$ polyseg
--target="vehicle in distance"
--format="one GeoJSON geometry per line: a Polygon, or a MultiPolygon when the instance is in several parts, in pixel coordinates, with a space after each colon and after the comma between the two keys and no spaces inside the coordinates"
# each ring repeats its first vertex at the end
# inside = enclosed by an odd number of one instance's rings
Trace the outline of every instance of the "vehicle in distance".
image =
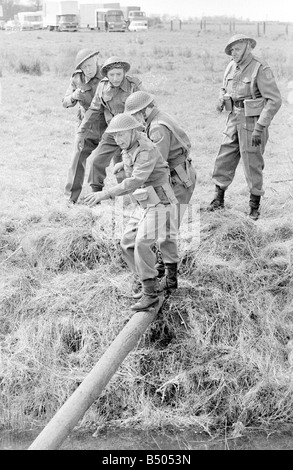
{"type": "Polygon", "coordinates": [[[129,31],[133,32],[146,31],[148,30],[148,25],[147,21],[143,20],[144,21],[139,20],[141,21],[131,21],[130,25],[128,27],[129,31]]]}

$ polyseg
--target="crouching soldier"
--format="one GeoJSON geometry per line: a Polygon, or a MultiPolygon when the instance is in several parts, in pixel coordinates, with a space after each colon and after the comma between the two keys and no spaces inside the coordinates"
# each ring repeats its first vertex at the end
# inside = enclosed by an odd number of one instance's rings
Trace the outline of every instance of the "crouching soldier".
{"type": "MultiPolygon", "coordinates": [[[[137,91],[128,97],[125,103],[125,111],[134,116],[138,121],[144,125],[147,135],[156,145],[165,160],[169,164],[172,188],[178,201],[176,218],[177,218],[179,228],[181,222],[186,208],[189,203],[195,187],[196,178],[196,174],[191,162],[190,153],[191,144],[188,136],[175,120],[168,114],[160,110],[157,106],[152,95],[144,91],[137,91]]],[[[173,245],[176,245],[176,240],[171,238],[165,238],[160,244],[158,254],[158,261],[156,265],[159,278],[163,278],[161,285],[166,290],[177,288],[177,263],[167,263],[168,253],[174,251],[173,245]]]]}
{"type": "Polygon", "coordinates": [[[70,203],[76,203],[81,193],[85,175],[86,161],[90,154],[98,145],[106,126],[106,122],[102,111],[96,117],[96,119],[88,129],[82,129],[81,124],[86,112],[89,108],[93,99],[98,85],[102,78],[98,64],[98,51],[93,51],[86,49],[81,49],[76,56],[75,70],[71,77],[69,86],[62,101],[63,107],[68,108],[78,105],[78,111],[77,115],[78,123],[78,127],[74,143],[74,150],[65,188],[65,193],[69,198],[70,203]]]}
{"type": "MultiPolygon", "coordinates": [[[[84,199],[86,204],[93,206],[103,200],[120,196],[131,194],[142,209],[131,216],[122,236],[121,245],[123,257],[133,274],[138,277],[142,285],[143,294],[136,304],[131,307],[134,311],[142,311],[158,304],[163,295],[157,277],[158,272],[155,266],[156,258],[153,247],[156,242],[162,242],[168,237],[173,237],[177,241],[177,225],[173,219],[174,212],[171,207],[178,202],[169,182],[170,174],[168,164],[163,158],[156,146],[145,134],[138,131],[143,129],[141,125],[135,118],[128,114],[124,113],[114,116],[105,132],[111,134],[122,151],[123,168],[126,178],[120,183],[107,190],[88,194],[84,199]]],[[[173,243],[167,260],[170,264],[178,262],[178,255],[177,244],[173,243]]]]}

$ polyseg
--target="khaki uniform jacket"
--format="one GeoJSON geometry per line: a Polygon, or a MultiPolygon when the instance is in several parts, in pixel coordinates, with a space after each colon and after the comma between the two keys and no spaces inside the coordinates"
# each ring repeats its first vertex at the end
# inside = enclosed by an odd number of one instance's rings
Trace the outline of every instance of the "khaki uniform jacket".
{"type": "Polygon", "coordinates": [[[156,145],[165,160],[169,162],[170,169],[174,168],[185,160],[190,151],[191,145],[189,138],[187,135],[171,116],[155,107],[147,118],[146,127],[146,131],[148,136],[156,145]]]}
{"type": "Polygon", "coordinates": [[[94,97],[88,110],[85,115],[82,125],[82,128],[88,127],[93,120],[97,119],[97,115],[102,109],[104,112],[105,118],[107,125],[116,114],[124,112],[125,102],[128,96],[134,92],[140,90],[141,81],[138,78],[125,75],[124,79],[119,87],[113,87],[106,76],[102,79],[98,86],[94,97]]]}
{"type": "Polygon", "coordinates": [[[239,65],[240,73],[235,74],[237,65],[234,60],[229,63],[225,71],[223,83],[220,94],[221,99],[226,92],[230,95],[233,100],[242,100],[262,97],[265,101],[265,105],[258,119],[257,123],[265,127],[269,126],[273,118],[281,106],[282,101],[280,92],[275,81],[273,74],[269,66],[263,60],[256,57],[249,53],[244,62],[239,65]]]}
{"type": "Polygon", "coordinates": [[[70,107],[74,107],[78,102],[78,106],[77,119],[81,122],[86,112],[89,108],[96,92],[96,90],[102,78],[99,71],[87,84],[85,80],[85,75],[81,69],[78,69],[72,74],[68,88],[62,101],[63,107],[67,108],[70,107]],[[83,95],[82,100],[72,100],[71,97],[72,93],[79,88],[84,92],[83,95]]]}
{"type": "Polygon", "coordinates": [[[108,191],[110,197],[114,197],[129,194],[133,192],[140,187],[147,186],[159,187],[169,182],[170,175],[168,163],[165,161],[154,143],[149,140],[145,134],[137,131],[139,138],[128,151],[122,150],[122,157],[124,166],[124,170],[126,178],[120,183],[110,188],[108,191]]]}

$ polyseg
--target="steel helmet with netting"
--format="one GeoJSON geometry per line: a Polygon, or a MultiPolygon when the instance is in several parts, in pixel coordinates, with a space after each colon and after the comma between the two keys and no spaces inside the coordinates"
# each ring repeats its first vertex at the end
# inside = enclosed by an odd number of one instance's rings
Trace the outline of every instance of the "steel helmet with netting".
{"type": "Polygon", "coordinates": [[[248,36],[241,33],[240,33],[231,37],[228,42],[225,48],[225,52],[227,55],[231,55],[231,47],[238,42],[249,41],[251,45],[251,46],[253,49],[256,45],[256,41],[252,38],[248,36]]]}
{"type": "Polygon", "coordinates": [[[129,71],[130,68],[130,64],[124,60],[116,56],[110,56],[112,57],[108,58],[102,66],[101,68],[101,72],[103,76],[106,76],[108,71],[114,68],[123,68],[125,72],[129,71]]]}
{"type": "Polygon", "coordinates": [[[120,113],[115,116],[114,116],[110,122],[110,123],[105,131],[105,133],[114,133],[126,131],[134,129],[143,130],[143,126],[131,115],[127,113],[120,113]]]}
{"type": "Polygon", "coordinates": [[[125,112],[132,114],[134,114],[144,109],[151,103],[154,101],[154,96],[144,91],[139,90],[133,93],[126,99],[125,106],[125,112]]]}
{"type": "Polygon", "coordinates": [[[99,51],[95,51],[88,49],[82,49],[77,53],[75,61],[75,68],[78,69],[79,69],[83,62],[92,57],[99,54],[99,51]]]}

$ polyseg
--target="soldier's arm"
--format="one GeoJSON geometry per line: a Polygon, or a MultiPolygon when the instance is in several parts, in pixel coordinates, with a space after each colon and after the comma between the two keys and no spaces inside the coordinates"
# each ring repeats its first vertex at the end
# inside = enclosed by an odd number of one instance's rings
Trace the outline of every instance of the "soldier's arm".
{"type": "Polygon", "coordinates": [[[156,144],[156,146],[162,155],[165,161],[167,161],[169,155],[171,140],[170,130],[165,126],[160,124],[153,127],[151,126],[149,134],[149,138],[156,144]]]}
{"type": "Polygon", "coordinates": [[[99,83],[94,96],[88,109],[85,113],[84,117],[80,125],[80,131],[85,131],[91,124],[93,122],[99,119],[100,115],[103,110],[103,108],[101,100],[99,96],[99,91],[100,83],[99,83]]]}
{"type": "Polygon", "coordinates": [[[265,105],[258,119],[257,123],[262,126],[267,127],[270,125],[271,121],[280,108],[282,103],[281,95],[270,67],[266,66],[260,66],[256,81],[257,82],[257,86],[262,96],[265,100],[265,105]]]}
{"type": "Polygon", "coordinates": [[[77,101],[77,100],[72,99],[72,95],[74,91],[75,91],[77,87],[73,78],[71,78],[70,83],[65,94],[64,98],[62,99],[62,103],[63,107],[67,108],[69,107],[73,107],[76,105],[77,101]]]}
{"type": "Polygon", "coordinates": [[[233,65],[233,61],[230,61],[225,70],[223,80],[222,85],[219,92],[218,98],[218,102],[216,106],[216,108],[218,112],[222,112],[224,108],[224,95],[226,94],[227,90],[227,77],[229,74],[231,70],[233,65]]]}
{"type": "Polygon", "coordinates": [[[95,193],[90,193],[85,196],[84,200],[86,204],[92,207],[99,202],[105,200],[119,196],[125,195],[133,192],[137,189],[144,185],[147,180],[152,172],[155,166],[156,162],[156,156],[151,152],[145,150],[140,152],[136,159],[131,176],[127,177],[120,183],[110,188],[109,190],[105,189],[103,191],[95,193]]]}
{"type": "Polygon", "coordinates": [[[142,186],[147,180],[154,169],[156,163],[156,159],[152,156],[151,152],[145,150],[140,152],[136,159],[133,169],[132,175],[126,178],[120,183],[112,187],[108,191],[109,197],[114,197],[123,195],[131,193],[142,186]]]}
{"type": "Polygon", "coordinates": [[[223,80],[222,85],[219,92],[219,100],[222,100],[225,93],[226,93],[227,89],[226,90],[227,82],[227,77],[230,73],[232,69],[233,65],[233,60],[231,60],[228,64],[225,70],[223,80]]]}

